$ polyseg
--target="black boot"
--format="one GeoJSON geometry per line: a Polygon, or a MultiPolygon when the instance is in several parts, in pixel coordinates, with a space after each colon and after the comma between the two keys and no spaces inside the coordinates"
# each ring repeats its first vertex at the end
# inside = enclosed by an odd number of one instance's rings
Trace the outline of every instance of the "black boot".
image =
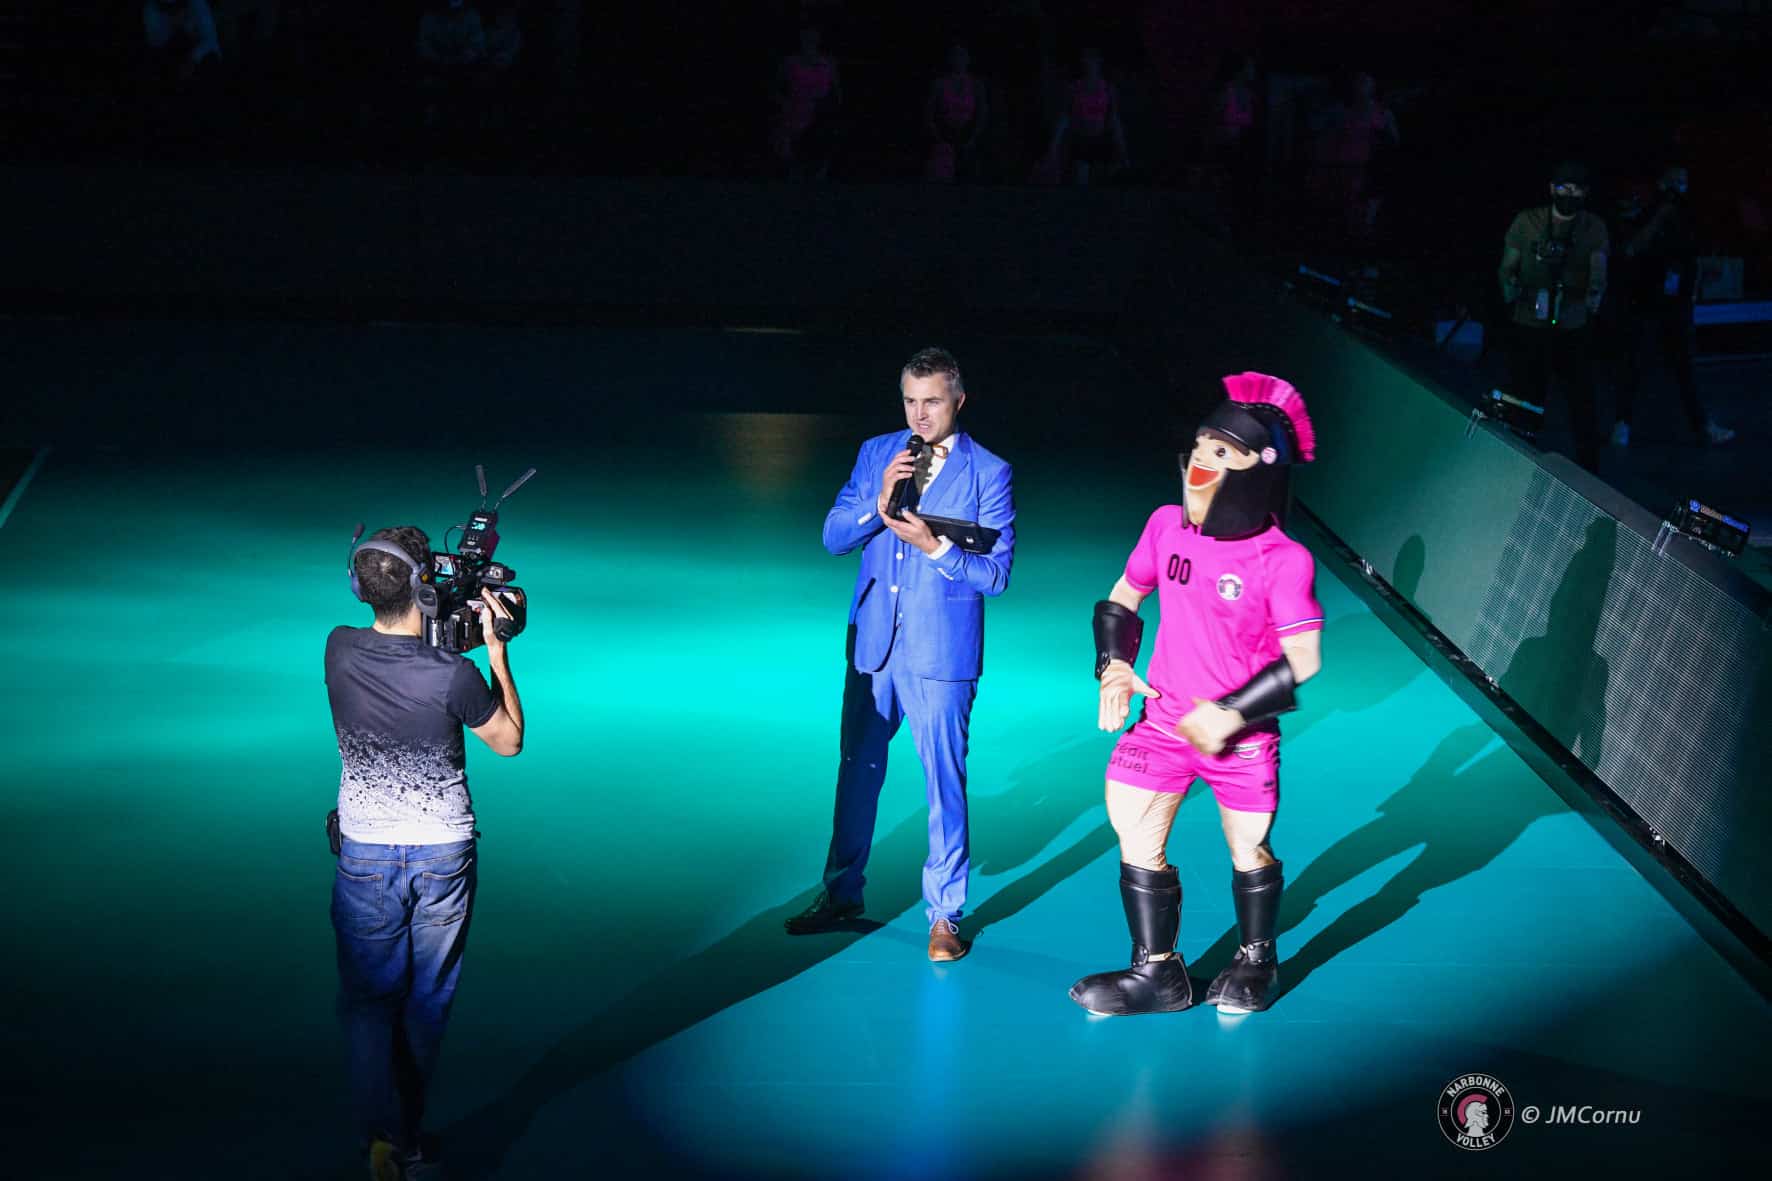
{"type": "Polygon", "coordinates": [[[1158,871],[1122,863],[1120,886],[1127,922],[1134,944],[1130,969],[1094,974],[1079,980],[1070,991],[1071,999],[1094,1014],[1119,1015],[1180,1011],[1194,1003],[1186,964],[1178,954],[1154,962],[1149,956],[1174,951],[1179,928],[1181,893],[1178,874],[1174,867],[1158,871]]]}
{"type": "Polygon", "coordinates": [[[1217,1006],[1222,1013],[1246,1013],[1268,1009],[1278,993],[1278,965],[1274,934],[1283,885],[1282,863],[1277,862],[1257,870],[1233,872],[1232,890],[1242,943],[1230,964],[1211,982],[1205,1003],[1217,1006]]]}

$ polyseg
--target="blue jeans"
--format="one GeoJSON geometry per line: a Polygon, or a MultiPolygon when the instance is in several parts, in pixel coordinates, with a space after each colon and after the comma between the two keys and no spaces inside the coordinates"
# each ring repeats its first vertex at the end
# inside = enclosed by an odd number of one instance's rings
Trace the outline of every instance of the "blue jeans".
{"type": "Polygon", "coordinates": [[[838,902],[860,902],[877,818],[878,799],[885,779],[889,744],[903,722],[909,722],[916,751],[924,767],[928,805],[929,854],[922,875],[926,919],[932,924],[939,918],[960,919],[965,906],[970,865],[966,767],[970,715],[978,682],[933,680],[910,674],[896,644],[883,669],[870,674],[847,668],[842,716],[841,758],[837,782],[832,839],[822,880],[830,897],[838,902]]]}
{"type": "Polygon", "coordinates": [[[331,901],[339,978],[338,1014],[346,1036],[353,1119],[364,1139],[387,1138],[406,1148],[417,1148],[427,1089],[435,1068],[448,1015],[458,982],[477,885],[476,841],[420,846],[374,845],[343,839],[331,901]]]}

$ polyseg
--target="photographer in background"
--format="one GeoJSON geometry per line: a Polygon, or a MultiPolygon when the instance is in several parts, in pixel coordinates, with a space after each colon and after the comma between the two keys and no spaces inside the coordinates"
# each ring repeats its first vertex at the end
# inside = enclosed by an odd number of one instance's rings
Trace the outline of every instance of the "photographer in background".
{"type": "Polygon", "coordinates": [[[1588,194],[1588,172],[1583,165],[1568,160],[1555,168],[1549,185],[1551,204],[1527,209],[1516,215],[1506,234],[1499,272],[1503,301],[1512,308],[1508,393],[1543,407],[1553,373],[1561,383],[1568,399],[1576,461],[1589,471],[1598,471],[1600,434],[1592,368],[1589,324],[1604,298],[1607,279],[1608,234],[1603,220],[1584,209],[1588,194]]]}
{"type": "Polygon", "coordinates": [[[425,643],[419,598],[430,593],[431,545],[423,530],[407,526],[378,531],[351,555],[353,590],[375,610],[372,627],[336,627],[326,641],[325,676],[342,764],[335,842],[338,860],[331,905],[340,985],[337,1009],[346,1035],[353,1116],[369,1150],[371,1177],[391,1181],[420,1170],[424,1160],[419,1137],[425,1102],[462,963],[477,884],[475,818],[465,772],[464,725],[501,756],[514,756],[523,748],[524,722],[505,647],[493,624],[511,614],[504,603],[488,592],[479,613],[494,681],[491,690],[470,660],[425,643]]]}
{"type": "Polygon", "coordinates": [[[1735,432],[1716,423],[1704,412],[1697,395],[1694,368],[1695,306],[1698,283],[1697,234],[1688,203],[1688,170],[1678,165],[1665,169],[1659,178],[1654,208],[1642,221],[1621,231],[1624,258],[1620,286],[1622,297],[1616,308],[1618,401],[1611,441],[1616,447],[1629,445],[1646,341],[1658,339],[1664,360],[1676,384],[1687,423],[1698,440],[1718,446],[1734,438],[1735,432]]]}

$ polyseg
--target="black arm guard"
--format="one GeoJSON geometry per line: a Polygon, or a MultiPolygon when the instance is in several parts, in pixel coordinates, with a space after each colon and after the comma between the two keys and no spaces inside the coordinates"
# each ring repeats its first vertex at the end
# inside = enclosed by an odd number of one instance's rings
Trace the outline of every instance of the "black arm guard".
{"type": "Polygon", "coordinates": [[[1297,707],[1295,694],[1296,681],[1288,660],[1283,656],[1260,670],[1240,688],[1218,699],[1216,704],[1239,712],[1248,725],[1270,720],[1297,707]]]}
{"type": "Polygon", "coordinates": [[[1099,679],[1110,661],[1120,658],[1135,666],[1141,645],[1143,624],[1138,614],[1109,599],[1095,603],[1093,622],[1094,637],[1097,653],[1094,676],[1099,679]]]}

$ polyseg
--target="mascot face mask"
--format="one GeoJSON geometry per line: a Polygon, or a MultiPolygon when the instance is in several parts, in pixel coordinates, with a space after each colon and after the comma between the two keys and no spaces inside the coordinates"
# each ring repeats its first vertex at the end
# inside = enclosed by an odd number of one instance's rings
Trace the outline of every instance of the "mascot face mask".
{"type": "Polygon", "coordinates": [[[1181,458],[1188,514],[1206,536],[1230,538],[1250,535],[1284,520],[1290,501],[1290,471],[1293,464],[1314,459],[1314,434],[1301,397],[1290,384],[1269,375],[1250,372],[1223,378],[1228,398],[1207,415],[1197,431],[1193,451],[1181,458]]]}
{"type": "Polygon", "coordinates": [[[1228,477],[1255,467],[1261,462],[1257,454],[1215,429],[1202,427],[1196,438],[1193,451],[1183,457],[1186,500],[1190,518],[1197,522],[1206,520],[1211,514],[1211,505],[1228,477]]]}

